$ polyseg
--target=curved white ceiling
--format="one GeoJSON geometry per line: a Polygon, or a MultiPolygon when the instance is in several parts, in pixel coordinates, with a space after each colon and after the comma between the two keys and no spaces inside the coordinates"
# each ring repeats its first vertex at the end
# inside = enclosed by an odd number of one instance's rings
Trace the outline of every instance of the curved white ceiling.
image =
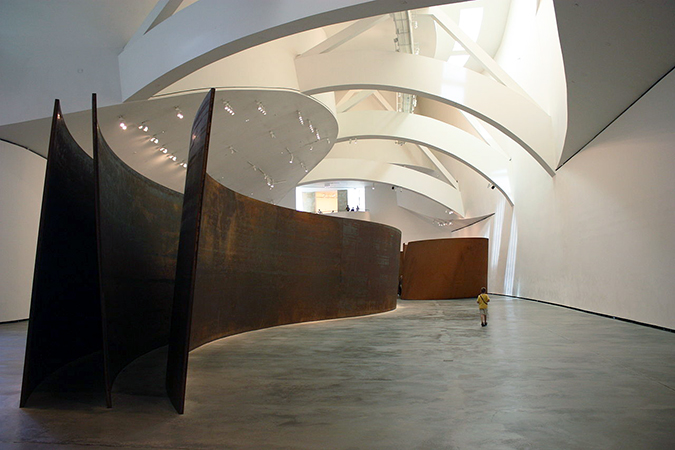
{"type": "Polygon", "coordinates": [[[299,57],[296,62],[300,90],[308,94],[349,89],[382,89],[423,96],[464,110],[491,124],[522,146],[551,175],[555,175],[556,154],[550,117],[536,103],[488,77],[464,68],[431,58],[404,53],[372,51],[336,52],[299,57]]]}
{"type": "MultiPolygon", "coordinates": [[[[120,80],[124,100],[146,99],[187,75],[209,64],[248,48],[307,30],[328,25],[392,12],[457,2],[461,0],[410,0],[393,2],[386,0],[332,0],[328,2],[312,0],[276,0],[261,7],[260,3],[249,1],[227,2],[220,0],[201,0],[172,15],[146,32],[142,31],[142,36],[129,42],[119,56],[120,80]]],[[[153,21],[147,21],[146,27],[150,27],[153,21]]]]}
{"type": "Polygon", "coordinates": [[[480,174],[499,189],[506,197],[509,202],[513,205],[508,178],[509,161],[500,153],[493,149],[483,141],[464,131],[445,123],[425,116],[389,111],[352,111],[338,114],[338,142],[356,138],[361,139],[389,139],[408,142],[426,146],[445,153],[466,164],[480,174]]]}
{"type": "MultiPolygon", "coordinates": [[[[540,28],[555,24],[551,0],[540,0],[538,9],[528,2],[524,10],[537,13],[519,21],[510,5],[522,6],[530,0],[485,0],[466,2],[451,0],[326,0],[276,0],[273,7],[260,9],[257,2],[210,0],[160,0],[118,57],[122,98],[154,99],[115,105],[109,109],[135,122],[150,117],[164,142],[174,132],[172,107],[185,103],[189,118],[189,93],[212,87],[301,89],[323,103],[332,120],[313,122],[320,129],[324,150],[312,152],[306,146],[307,129],[297,129],[297,112],[309,113],[311,107],[276,104],[274,99],[262,101],[271,108],[278,107],[281,116],[255,117],[254,128],[247,121],[229,129],[215,145],[210,168],[233,172],[225,177],[240,184],[239,191],[273,203],[281,192],[290,189],[338,140],[361,139],[358,149],[369,151],[365,141],[391,140],[411,143],[392,151],[357,155],[356,147],[330,153],[311,175],[329,179],[363,179],[407,187],[456,211],[463,211],[457,180],[447,170],[454,164],[439,153],[450,155],[491,182],[513,203],[509,185],[509,163],[499,145],[510,155],[523,148],[552,176],[562,144],[558,96],[547,97],[559,80],[545,82],[553,69],[540,70],[560,48],[549,49],[550,42],[534,42],[540,28]],[[335,114],[335,100],[346,90],[363,90],[338,106],[341,113],[335,114]],[[270,138],[270,131],[288,132],[287,140],[270,138]],[[415,96],[424,97],[420,108],[414,109],[415,96]],[[241,150],[249,142],[251,150],[248,159],[241,150]],[[160,105],[167,107],[153,116],[151,109],[160,105]],[[473,25],[465,18],[480,18],[473,25]],[[441,8],[416,9],[442,4],[441,8]],[[234,142],[235,152],[225,151],[234,142]]],[[[147,137],[129,140],[129,159],[148,165],[141,170],[165,174],[154,178],[175,185],[181,171],[164,171],[160,159],[146,157],[147,137]]],[[[110,134],[117,132],[118,118],[108,115],[110,134]]],[[[245,108],[254,112],[257,99],[252,97],[245,108]]],[[[175,153],[186,151],[176,139],[175,153]]]]}

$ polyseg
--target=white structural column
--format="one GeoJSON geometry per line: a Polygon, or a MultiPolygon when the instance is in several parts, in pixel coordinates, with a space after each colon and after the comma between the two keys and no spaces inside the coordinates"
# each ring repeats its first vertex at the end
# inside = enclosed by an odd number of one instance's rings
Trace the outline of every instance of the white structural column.
{"type": "Polygon", "coordinates": [[[371,51],[355,51],[313,55],[296,59],[296,65],[300,90],[309,94],[331,91],[357,89],[380,89],[420,95],[459,108],[478,117],[494,126],[522,146],[551,176],[555,175],[556,154],[550,116],[531,100],[490,78],[470,70],[428,57],[393,52],[371,51]]]}
{"type": "Polygon", "coordinates": [[[299,184],[307,184],[335,180],[356,180],[383,183],[398,186],[420,194],[454,211],[460,216],[464,216],[464,209],[462,199],[459,191],[440,180],[412,169],[382,162],[355,159],[339,158],[327,158],[321,161],[299,184]]]}
{"type": "Polygon", "coordinates": [[[152,20],[147,20],[155,26],[149,29],[149,24],[145,23],[132,42],[127,45],[119,56],[120,76],[122,95],[125,100],[142,100],[148,98],[189,74],[214,62],[243,50],[289,35],[327,25],[405,10],[457,2],[461,0],[329,0],[325,1],[307,0],[277,0],[270,2],[243,0],[232,1],[214,0],[199,0],[158,23],[154,20],[160,13],[155,10],[152,20]]]}
{"type": "Polygon", "coordinates": [[[385,139],[400,140],[428,147],[446,153],[475,170],[503,193],[509,202],[513,204],[508,175],[509,161],[500,153],[494,150],[481,140],[466,132],[439,120],[419,115],[386,111],[353,111],[338,114],[338,142],[353,139],[385,139]]]}

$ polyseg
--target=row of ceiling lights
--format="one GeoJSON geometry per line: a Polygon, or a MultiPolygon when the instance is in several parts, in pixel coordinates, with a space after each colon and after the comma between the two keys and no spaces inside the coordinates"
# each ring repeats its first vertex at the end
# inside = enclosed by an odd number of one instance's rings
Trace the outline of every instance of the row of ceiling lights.
{"type": "MultiPolygon", "coordinates": [[[[275,185],[275,180],[259,167],[253,163],[247,160],[247,164],[256,172],[261,172],[264,181],[271,191],[275,185]]],[[[298,120],[300,124],[304,126],[306,121],[311,133],[316,137],[317,141],[321,139],[319,130],[313,126],[310,120],[305,121],[301,111],[297,111],[298,120]]],[[[306,173],[308,173],[308,169],[304,162],[300,161],[288,147],[285,147],[285,151],[289,156],[289,163],[292,164],[297,159],[302,170],[306,173]]],[[[227,100],[223,100],[223,109],[228,113],[233,116],[236,114],[235,110],[227,100]]],[[[257,111],[263,115],[267,115],[266,109],[263,103],[259,101],[256,101],[256,105],[257,111]]],[[[233,155],[239,152],[230,144],[226,149],[233,155]]],[[[276,135],[273,130],[269,130],[269,134],[272,139],[276,139],[276,135]]],[[[309,151],[313,151],[313,146],[309,146],[309,151]]],[[[329,145],[331,141],[327,138],[329,145]]],[[[281,152],[283,155],[284,151],[281,152]]]]}
{"type": "MultiPolygon", "coordinates": [[[[169,150],[165,147],[159,145],[159,139],[156,133],[149,138],[150,142],[158,146],[158,151],[165,155],[170,161],[176,162],[177,158],[174,153],[169,153],[169,150]]],[[[119,126],[122,130],[126,130],[129,128],[130,124],[126,122],[123,116],[119,116],[119,126]]],[[[149,131],[149,126],[147,125],[147,121],[143,121],[136,127],[140,130],[146,133],[150,132],[149,131]]],[[[177,105],[174,109],[177,118],[182,120],[185,116],[177,105]]],[[[178,165],[184,168],[187,168],[187,161],[181,161],[178,165]]],[[[165,133],[162,130],[159,134],[165,133]]]]}
{"type": "MultiPolygon", "coordinates": [[[[159,139],[156,133],[149,138],[149,141],[158,146],[158,151],[166,155],[169,160],[176,162],[178,158],[164,146],[160,146],[159,139]]],[[[308,120],[306,121],[301,112],[297,110],[298,120],[303,127],[306,122],[310,132],[313,134],[317,141],[321,139],[319,130],[308,120]]],[[[274,180],[258,167],[251,162],[247,161],[255,171],[260,171],[266,183],[270,189],[274,189],[274,180]]],[[[232,116],[236,114],[234,109],[228,101],[223,100],[223,109],[232,116]]],[[[123,116],[119,116],[119,127],[123,130],[127,130],[131,124],[126,121],[123,116]]],[[[266,108],[262,102],[256,100],[256,107],[259,113],[263,115],[267,115],[266,108]]],[[[145,133],[149,133],[149,127],[147,121],[143,121],[136,127],[145,133]]],[[[289,163],[292,164],[297,157],[286,147],[285,149],[289,156],[289,163]]],[[[184,115],[178,106],[174,107],[177,119],[183,119],[184,115]]],[[[308,170],[303,161],[299,161],[300,166],[307,174],[308,170]]],[[[238,153],[231,145],[227,147],[231,154],[238,153]]],[[[187,168],[187,162],[183,161],[177,164],[183,168],[187,168]]],[[[271,130],[269,132],[271,138],[276,139],[275,131],[271,130]]],[[[309,150],[313,151],[313,146],[309,146],[309,150]]],[[[327,138],[329,145],[331,141],[327,138]]],[[[159,132],[160,136],[164,131],[159,132]]]]}

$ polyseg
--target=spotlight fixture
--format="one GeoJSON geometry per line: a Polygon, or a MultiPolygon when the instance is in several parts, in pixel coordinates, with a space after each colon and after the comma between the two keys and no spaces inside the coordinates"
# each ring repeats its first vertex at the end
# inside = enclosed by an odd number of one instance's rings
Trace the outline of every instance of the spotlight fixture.
{"type": "Polygon", "coordinates": [[[285,148],[285,149],[288,153],[290,156],[289,164],[290,163],[292,164],[294,160],[294,156],[292,152],[288,149],[288,147],[285,148]]]}
{"type": "Polygon", "coordinates": [[[274,139],[275,137],[276,139],[276,137],[275,133],[271,130],[269,132],[270,137],[274,139]]]}
{"type": "Polygon", "coordinates": [[[308,173],[308,169],[307,168],[303,162],[300,162],[300,165],[302,169],[303,169],[305,173],[308,173]]]}
{"type": "Polygon", "coordinates": [[[235,154],[236,152],[236,151],[233,146],[229,145],[231,146],[228,146],[228,148],[231,154],[235,154]]]}
{"type": "Polygon", "coordinates": [[[183,113],[181,111],[177,105],[175,108],[174,106],[175,112],[176,110],[176,115],[178,119],[183,119],[184,117],[183,113]]]}
{"type": "Polygon", "coordinates": [[[174,161],[178,160],[177,159],[177,158],[175,155],[170,158],[174,161]]]}
{"type": "Polygon", "coordinates": [[[308,121],[308,126],[310,130],[311,133],[314,133],[314,128],[311,122],[312,121],[308,121]]]}
{"type": "Polygon", "coordinates": [[[165,154],[168,152],[168,149],[164,148],[166,147],[161,147],[159,151],[165,154]]]}
{"type": "Polygon", "coordinates": [[[257,109],[261,114],[266,115],[267,115],[267,113],[262,102],[258,101],[257,102],[257,109]]]}
{"type": "Polygon", "coordinates": [[[320,140],[321,139],[320,134],[318,129],[314,129],[316,130],[316,134],[315,135],[317,140],[320,140]]]}
{"type": "Polygon", "coordinates": [[[298,117],[298,119],[301,125],[304,125],[304,120],[301,112],[299,111],[297,111],[298,117]]]}
{"type": "Polygon", "coordinates": [[[159,141],[157,137],[155,136],[157,135],[153,135],[149,140],[154,143],[157,144],[159,143],[159,141]]]}
{"type": "Polygon", "coordinates": [[[119,116],[119,125],[122,130],[126,130],[127,128],[127,126],[124,120],[123,116],[119,116]]]}
{"type": "Polygon", "coordinates": [[[235,115],[235,113],[228,101],[224,101],[224,110],[230,114],[231,115],[235,115]]]}
{"type": "Polygon", "coordinates": [[[144,132],[148,132],[148,126],[144,123],[146,122],[142,122],[138,127],[138,129],[144,131],[144,132]]]}
{"type": "Polygon", "coordinates": [[[311,147],[310,145],[309,150],[309,151],[313,151],[314,150],[312,145],[311,147]]]}

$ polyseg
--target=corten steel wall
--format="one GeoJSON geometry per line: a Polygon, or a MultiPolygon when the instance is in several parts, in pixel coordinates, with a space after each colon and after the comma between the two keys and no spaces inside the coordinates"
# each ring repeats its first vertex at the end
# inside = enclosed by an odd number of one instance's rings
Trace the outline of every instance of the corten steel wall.
{"type": "Polygon", "coordinates": [[[373,223],[300,212],[264,203],[233,192],[207,175],[203,207],[190,342],[191,349],[217,338],[246,331],[284,324],[324,319],[362,315],[391,310],[396,307],[400,232],[393,228],[373,223]]]}
{"type": "MultiPolygon", "coordinates": [[[[20,406],[25,406],[30,395],[40,383],[60,369],[88,355],[98,361],[98,371],[94,371],[92,383],[99,384],[103,392],[101,321],[99,294],[95,214],[94,177],[93,161],[72,138],[65,124],[57,99],[54,109],[45,180],[37,248],[20,406]]],[[[48,388],[63,389],[68,380],[62,380],[61,385],[51,384],[48,388]]],[[[83,370],[78,376],[86,376],[83,370]]]]}
{"type": "Polygon", "coordinates": [[[173,344],[173,327],[169,356],[181,351],[167,371],[169,394],[177,410],[183,413],[188,351],[215,339],[233,334],[282,324],[369,314],[391,310],[396,308],[400,231],[384,225],[299,212],[261,202],[236,193],[220,184],[204,173],[208,150],[208,126],[202,115],[211,114],[204,103],[196,119],[193,134],[199,146],[191,147],[183,222],[184,229],[189,228],[196,236],[189,240],[193,254],[183,254],[183,229],[181,235],[175,300],[186,303],[175,307],[177,326],[184,335],[181,342],[173,344]],[[191,271],[191,279],[180,275],[181,266],[191,271]],[[190,206],[187,199],[190,192],[200,198],[190,206]]]}
{"type": "Polygon", "coordinates": [[[166,376],[166,389],[171,402],[179,413],[183,413],[186,387],[190,332],[192,323],[192,313],[194,293],[194,285],[196,269],[204,186],[208,156],[208,148],[215,95],[215,89],[211,89],[198,109],[192,126],[181,223],[170,334],[166,376]]]}
{"type": "Polygon", "coordinates": [[[98,129],[95,96],[93,103],[94,160],[83,151],[68,132],[56,101],[49,150],[37,254],[21,400],[20,405],[25,406],[29,396],[41,383],[40,390],[57,391],[90,392],[92,383],[111,407],[111,390],[115,377],[127,364],[139,356],[168,343],[182,202],[182,195],[149,180],[132,170],[115,156],[98,129]],[[48,383],[42,383],[57,371],[48,383]]]}
{"type": "Polygon", "coordinates": [[[150,180],[133,170],[118,158],[105,141],[98,126],[96,100],[93,95],[92,117],[96,182],[100,275],[106,372],[107,401],[110,406],[112,385],[119,372],[134,359],[156,348],[168,344],[183,195],[150,180]]]}
{"type": "Polygon", "coordinates": [[[116,376],[132,360],[168,342],[167,391],[178,412],[183,412],[189,350],[213,339],[250,330],[289,323],[369,314],[395,309],[399,258],[400,232],[390,226],[302,213],[260,202],[235,193],[206,175],[209,136],[215,90],[211,90],[200,108],[193,126],[184,202],[180,195],[144,178],[120,161],[102,137],[97,121],[95,95],[93,99],[94,161],[81,150],[66,129],[56,101],[46,178],[21,401],[22,407],[39,384],[64,391],[64,372],[81,387],[95,385],[111,407],[111,389],[116,376]],[[57,371],[59,376],[44,384],[57,371]]]}
{"type": "Polygon", "coordinates": [[[401,298],[409,300],[446,299],[474,297],[480,293],[481,287],[487,287],[488,261],[488,238],[451,238],[410,242],[406,245],[403,266],[403,285],[401,298]]]}

